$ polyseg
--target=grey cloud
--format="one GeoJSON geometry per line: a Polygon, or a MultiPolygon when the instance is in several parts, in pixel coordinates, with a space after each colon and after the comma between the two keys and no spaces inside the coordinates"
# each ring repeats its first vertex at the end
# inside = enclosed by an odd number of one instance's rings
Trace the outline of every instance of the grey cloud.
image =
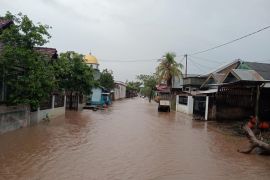
{"type": "MultiPolygon", "coordinates": [[[[173,51],[177,53],[179,62],[182,59],[181,54],[190,53],[209,48],[236,38],[262,27],[270,24],[270,0],[228,0],[224,1],[210,0],[110,0],[79,0],[75,1],[71,0],[30,0],[26,1],[18,0],[9,1],[5,0],[1,5],[0,14],[8,10],[13,12],[20,11],[37,20],[53,26],[51,43],[47,45],[55,47],[60,51],[73,50],[83,53],[88,53],[90,48],[92,52],[100,61],[102,68],[108,68],[113,70],[117,80],[134,79],[136,74],[154,72],[157,62],[112,63],[101,60],[114,60],[151,59],[161,57],[166,51],[173,51]],[[39,11],[38,7],[43,7],[39,11]]],[[[270,30],[261,33],[224,47],[198,55],[198,57],[189,57],[188,70],[191,73],[203,73],[233,59],[240,58],[244,60],[255,61],[270,59],[270,30]]]]}

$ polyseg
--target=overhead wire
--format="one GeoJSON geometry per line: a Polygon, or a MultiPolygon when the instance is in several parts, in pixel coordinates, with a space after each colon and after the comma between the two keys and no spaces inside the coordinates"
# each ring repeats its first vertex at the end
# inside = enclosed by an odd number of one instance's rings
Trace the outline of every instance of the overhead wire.
{"type": "Polygon", "coordinates": [[[190,58],[191,59],[189,59],[192,64],[199,70],[203,72],[205,72],[205,69],[202,68],[200,64],[197,63],[190,58]]]}
{"type": "Polygon", "coordinates": [[[158,57],[157,59],[142,59],[138,60],[140,59],[134,60],[114,60],[100,59],[101,62],[110,62],[108,63],[121,62],[125,63],[134,62],[147,62],[158,61],[158,57]]]}
{"type": "Polygon", "coordinates": [[[201,57],[190,55],[191,57],[199,60],[202,60],[215,63],[223,63],[221,62],[210,59],[202,57],[201,57]]]}
{"type": "MultiPolygon", "coordinates": [[[[253,35],[270,28],[270,26],[267,26],[265,27],[253,32],[240,37],[227,42],[210,48],[203,50],[188,54],[187,54],[190,58],[190,56],[196,59],[200,59],[215,63],[223,63],[221,62],[215,61],[204,58],[199,57],[194,55],[200,54],[216,49],[227,45],[243,39],[253,35]]],[[[124,60],[118,60],[100,59],[101,62],[110,63],[124,63],[141,62],[150,62],[154,61],[159,62],[157,61],[161,58],[157,58],[153,59],[144,59],[128,60],[130,59],[124,60]]],[[[185,55],[181,55],[176,57],[180,57],[184,56],[183,57],[179,62],[181,63],[184,60],[185,56],[185,55]]]]}
{"type": "MultiPolygon", "coordinates": [[[[153,59],[136,59],[132,60],[126,59],[128,60],[124,60],[110,59],[112,60],[108,59],[100,59],[101,62],[116,63],[120,63],[118,62],[122,63],[137,62],[150,62],[154,61],[158,62],[158,60],[162,59],[160,58],[157,58],[153,59]]],[[[179,61],[180,63],[184,60],[184,56],[177,56],[178,58],[182,57],[183,58],[179,61]]]]}
{"type": "Polygon", "coordinates": [[[188,54],[190,55],[194,55],[203,53],[219,48],[235,42],[243,39],[258,33],[265,30],[270,28],[270,26],[265,26],[267,27],[264,27],[258,30],[253,32],[240,37],[227,42],[213,47],[203,50],[188,54]]]}

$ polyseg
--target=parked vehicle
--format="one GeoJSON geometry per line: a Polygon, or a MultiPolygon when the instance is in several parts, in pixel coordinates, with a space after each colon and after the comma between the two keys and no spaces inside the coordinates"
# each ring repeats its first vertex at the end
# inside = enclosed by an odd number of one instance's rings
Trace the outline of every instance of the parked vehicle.
{"type": "Polygon", "coordinates": [[[166,112],[170,112],[171,108],[171,97],[170,93],[159,92],[158,95],[155,100],[159,103],[158,108],[158,112],[164,111],[166,112]]]}

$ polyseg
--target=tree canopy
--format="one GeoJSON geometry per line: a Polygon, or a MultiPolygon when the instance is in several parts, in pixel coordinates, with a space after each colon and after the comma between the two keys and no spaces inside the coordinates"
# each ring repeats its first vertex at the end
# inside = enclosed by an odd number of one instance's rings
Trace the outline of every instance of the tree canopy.
{"type": "Polygon", "coordinates": [[[168,84],[167,85],[171,87],[172,83],[172,78],[175,76],[179,77],[182,76],[182,72],[181,70],[183,66],[181,63],[177,63],[175,59],[176,56],[175,53],[169,53],[169,52],[165,54],[160,61],[160,63],[156,69],[156,71],[158,78],[159,83],[162,83],[160,82],[164,81],[168,84]]]}
{"type": "Polygon", "coordinates": [[[53,63],[54,71],[55,71],[55,75],[57,82],[56,86],[57,84],[58,89],[63,89],[70,93],[75,92],[82,94],[86,94],[86,95],[91,93],[91,90],[94,85],[94,82],[93,69],[85,64],[83,59],[83,55],[74,52],[61,53],[59,59],[53,63]]]}
{"type": "Polygon", "coordinates": [[[156,87],[157,83],[157,78],[155,74],[151,75],[147,75],[141,74],[142,75],[138,75],[137,78],[143,85],[143,87],[141,89],[141,94],[143,94],[143,95],[148,97],[149,98],[149,102],[151,102],[151,100],[154,95],[154,91],[156,87]]]}
{"type": "Polygon", "coordinates": [[[8,104],[28,104],[35,108],[38,107],[39,103],[48,96],[54,87],[55,83],[54,75],[52,66],[50,64],[48,57],[34,50],[34,47],[39,46],[43,46],[48,41],[51,36],[48,32],[49,26],[40,24],[36,25],[25,15],[19,14],[17,16],[13,15],[8,11],[4,18],[13,21],[10,27],[3,30],[0,35],[0,40],[4,45],[0,55],[1,74],[2,78],[8,86],[8,95],[6,100],[8,104]]]}
{"type": "Polygon", "coordinates": [[[114,81],[113,72],[107,69],[104,69],[101,74],[100,78],[99,82],[100,80],[100,85],[105,88],[109,90],[112,90],[114,87],[114,81]]]}
{"type": "Polygon", "coordinates": [[[8,12],[4,18],[13,21],[11,25],[0,32],[0,42],[4,44],[0,54],[1,79],[6,85],[8,92],[5,99],[7,104],[25,104],[30,105],[33,110],[39,107],[40,103],[48,98],[53,92],[58,91],[74,92],[82,94],[90,94],[91,90],[94,85],[93,69],[85,64],[82,55],[74,52],[70,52],[62,53],[58,59],[53,60],[47,55],[37,50],[36,47],[44,46],[49,40],[51,36],[48,31],[50,27],[47,25],[40,24],[36,25],[25,15],[20,14],[15,15],[8,12]]]}
{"type": "Polygon", "coordinates": [[[142,84],[142,82],[136,81],[128,81],[126,82],[127,88],[126,86],[127,90],[127,91],[132,90],[138,92],[140,91],[140,88],[142,84]]]}

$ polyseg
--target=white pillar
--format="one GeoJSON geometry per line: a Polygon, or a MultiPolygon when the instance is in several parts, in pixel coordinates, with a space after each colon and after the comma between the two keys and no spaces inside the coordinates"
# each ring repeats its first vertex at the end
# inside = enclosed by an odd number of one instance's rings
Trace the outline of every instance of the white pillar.
{"type": "Polygon", "coordinates": [[[64,108],[66,108],[66,95],[64,95],[64,108]]]}
{"type": "Polygon", "coordinates": [[[179,95],[176,95],[176,111],[178,111],[179,99],[179,95]]]}
{"type": "Polygon", "coordinates": [[[208,112],[209,100],[209,96],[206,96],[206,100],[205,109],[205,120],[208,120],[208,112]]]}
{"type": "Polygon", "coordinates": [[[188,96],[188,105],[187,103],[188,112],[186,113],[190,114],[193,114],[193,104],[194,106],[193,96],[188,96]]]}

